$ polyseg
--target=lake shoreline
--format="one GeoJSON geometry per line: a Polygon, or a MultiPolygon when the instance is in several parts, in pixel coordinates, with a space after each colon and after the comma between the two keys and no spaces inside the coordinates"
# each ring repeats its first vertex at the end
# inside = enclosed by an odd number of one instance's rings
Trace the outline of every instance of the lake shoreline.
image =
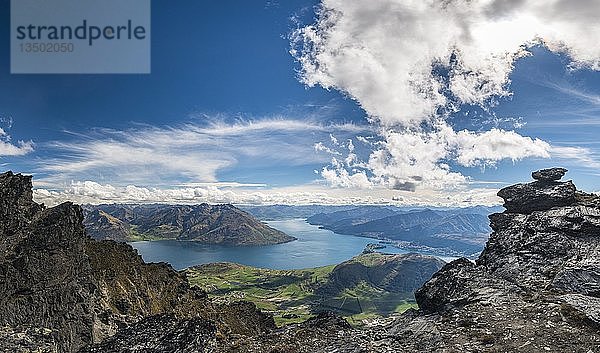
{"type": "MultiPolygon", "coordinates": [[[[134,247],[146,262],[166,262],[172,265],[175,269],[180,270],[203,264],[214,263],[233,263],[260,268],[276,270],[297,270],[335,265],[348,260],[362,253],[367,246],[375,241],[371,238],[338,234],[308,223],[305,219],[296,218],[287,220],[267,221],[262,221],[270,226],[296,238],[295,241],[280,244],[268,245],[237,246],[205,244],[193,241],[167,240],[138,241],[128,243],[134,247]]],[[[393,254],[416,252],[394,247],[390,244],[386,244],[386,248],[379,252],[393,254]]],[[[431,255],[449,261],[447,257],[431,255]]]]}

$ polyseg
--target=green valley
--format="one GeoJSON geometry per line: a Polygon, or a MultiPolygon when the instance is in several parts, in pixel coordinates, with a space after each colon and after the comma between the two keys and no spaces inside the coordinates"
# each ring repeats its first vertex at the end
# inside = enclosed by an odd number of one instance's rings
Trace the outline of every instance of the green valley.
{"type": "Polygon", "coordinates": [[[433,257],[414,254],[391,255],[378,253],[363,254],[341,264],[323,267],[298,270],[279,270],[263,269],[229,263],[218,263],[202,265],[191,268],[186,271],[191,284],[203,289],[216,300],[226,302],[245,300],[253,302],[262,310],[273,314],[278,325],[300,322],[320,311],[333,311],[347,318],[350,323],[356,325],[363,325],[366,319],[398,313],[416,306],[413,293],[443,265],[443,261],[433,257]]]}

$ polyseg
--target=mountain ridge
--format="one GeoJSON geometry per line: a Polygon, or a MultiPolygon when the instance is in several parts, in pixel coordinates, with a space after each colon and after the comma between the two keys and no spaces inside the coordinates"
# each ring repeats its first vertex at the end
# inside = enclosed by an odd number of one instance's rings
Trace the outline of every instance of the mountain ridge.
{"type": "MultiPolygon", "coordinates": [[[[166,263],[146,264],[138,253],[129,245],[108,240],[96,241],[86,235],[81,207],[68,202],[49,208],[32,201],[32,177],[7,172],[0,174],[0,279],[0,347],[7,352],[18,352],[27,347],[33,352],[75,352],[107,339],[125,327],[134,326],[149,318],[159,325],[174,320],[182,324],[190,320],[208,329],[205,334],[227,333],[254,334],[274,328],[273,319],[257,311],[252,303],[243,303],[224,306],[212,303],[201,289],[190,286],[184,274],[175,271],[166,263]]],[[[164,344],[166,351],[173,351],[183,343],[164,344]]],[[[168,337],[168,332],[156,332],[157,336],[168,337]]]]}
{"type": "Polygon", "coordinates": [[[487,216],[477,212],[477,209],[465,209],[435,210],[431,209],[401,210],[389,209],[381,214],[359,208],[354,210],[315,215],[307,219],[308,222],[340,234],[369,237],[382,240],[397,241],[430,248],[445,249],[467,255],[476,254],[482,250],[488,234],[491,230],[487,216]],[[335,215],[339,215],[346,218],[335,220],[335,215]]]}
{"type": "Polygon", "coordinates": [[[207,244],[219,244],[233,246],[269,245],[288,242],[296,239],[257,220],[249,214],[231,205],[210,205],[205,203],[196,205],[178,205],[150,204],[146,205],[126,204],[84,205],[85,225],[90,235],[96,239],[109,239],[123,241],[173,239],[199,242],[207,244]]]}

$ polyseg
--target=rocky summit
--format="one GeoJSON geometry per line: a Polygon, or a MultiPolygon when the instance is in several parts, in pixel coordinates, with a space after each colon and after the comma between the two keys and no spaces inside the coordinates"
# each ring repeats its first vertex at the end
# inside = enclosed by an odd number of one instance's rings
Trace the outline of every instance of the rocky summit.
{"type": "Polygon", "coordinates": [[[503,189],[499,191],[498,196],[504,199],[504,206],[508,212],[514,213],[529,214],[535,211],[541,211],[548,210],[554,207],[567,206],[576,202],[576,195],[577,191],[575,186],[571,181],[563,182],[559,181],[566,172],[564,168],[554,168],[537,171],[531,174],[536,181],[531,183],[514,185],[503,189]]]}
{"type": "Polygon", "coordinates": [[[0,174],[0,341],[1,350],[8,352],[250,352],[286,353],[315,352],[361,353],[372,352],[569,352],[600,353],[600,197],[576,190],[571,181],[560,181],[566,170],[554,168],[533,173],[535,181],[506,188],[498,192],[505,202],[506,211],[490,216],[492,233],[483,252],[475,262],[463,258],[448,263],[414,294],[420,309],[370,323],[367,327],[355,328],[336,315],[324,313],[305,322],[276,328],[272,319],[247,302],[216,304],[199,288],[190,287],[184,275],[174,271],[166,264],[145,264],[128,244],[93,240],[85,235],[80,207],[67,203],[47,210],[31,201],[31,178],[10,173],[0,174]]]}

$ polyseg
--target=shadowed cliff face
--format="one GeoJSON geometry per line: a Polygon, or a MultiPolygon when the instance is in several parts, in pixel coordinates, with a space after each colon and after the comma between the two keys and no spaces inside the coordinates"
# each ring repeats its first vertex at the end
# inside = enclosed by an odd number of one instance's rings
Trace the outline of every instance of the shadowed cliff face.
{"type": "MultiPolygon", "coordinates": [[[[93,343],[98,343],[128,327],[130,331],[138,325],[143,328],[151,324],[183,329],[193,323],[195,328],[189,333],[203,331],[202,339],[189,341],[196,342],[200,350],[209,338],[214,340],[216,334],[256,334],[274,327],[273,319],[261,313],[250,303],[225,306],[211,304],[203,291],[190,287],[184,274],[176,272],[167,263],[145,264],[135,250],[128,245],[109,241],[96,241],[86,236],[80,207],[69,203],[46,209],[32,201],[31,177],[8,173],[0,174],[0,328],[0,347],[6,351],[19,351],[28,347],[31,351],[74,352],[93,343]]],[[[165,352],[174,351],[168,332],[154,330],[147,333],[154,335],[154,340],[167,342],[162,346],[165,352]]]]}
{"type": "Polygon", "coordinates": [[[0,234],[4,237],[10,237],[16,233],[30,222],[34,215],[43,209],[44,207],[33,202],[32,193],[32,178],[29,176],[22,176],[16,177],[10,172],[0,174],[0,213],[2,216],[2,222],[0,222],[0,234]]]}
{"type": "Polygon", "coordinates": [[[2,232],[2,252],[0,256],[0,324],[11,326],[30,325],[34,327],[52,329],[52,334],[60,349],[71,351],[91,341],[93,334],[95,285],[91,274],[92,270],[85,254],[85,239],[81,213],[76,206],[66,203],[51,209],[44,209],[32,202],[31,185],[31,178],[9,173],[0,174],[0,228],[2,232]]]}
{"type": "Polygon", "coordinates": [[[533,172],[534,182],[506,187],[497,194],[505,200],[506,212],[490,215],[493,232],[483,252],[475,264],[462,258],[447,265],[415,294],[422,311],[431,315],[418,318],[414,322],[425,322],[439,330],[434,334],[429,330],[430,339],[441,339],[444,345],[466,343],[474,348],[492,351],[499,350],[529,352],[595,352],[600,346],[600,222],[600,197],[577,191],[572,181],[560,182],[566,171],[562,167],[533,172]],[[439,321],[449,321],[442,329],[439,321]],[[452,331],[458,336],[449,336],[452,331]]]}

